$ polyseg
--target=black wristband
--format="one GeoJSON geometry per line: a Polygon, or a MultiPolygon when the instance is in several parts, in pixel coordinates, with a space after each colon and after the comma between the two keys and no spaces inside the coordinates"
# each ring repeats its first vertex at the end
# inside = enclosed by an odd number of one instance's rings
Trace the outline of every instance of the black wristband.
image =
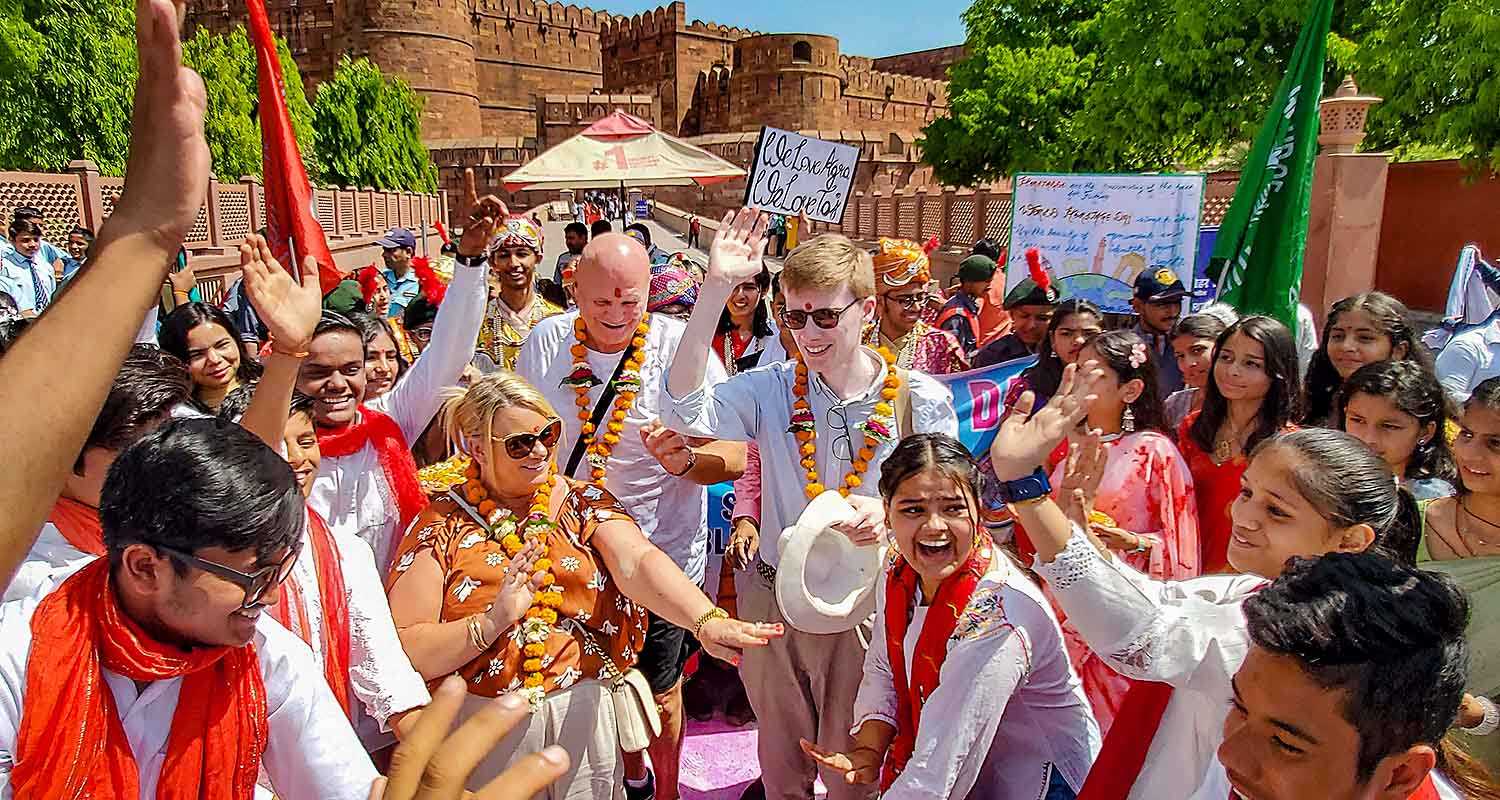
{"type": "Polygon", "coordinates": [[[1012,481],[1001,482],[997,490],[1002,501],[1007,504],[1013,504],[1037,499],[1050,494],[1051,489],[1049,477],[1044,468],[1039,467],[1031,475],[1012,481]]]}
{"type": "Polygon", "coordinates": [[[484,267],[488,259],[483,254],[477,255],[463,255],[461,254],[456,256],[455,260],[457,264],[467,267],[484,267]]]}

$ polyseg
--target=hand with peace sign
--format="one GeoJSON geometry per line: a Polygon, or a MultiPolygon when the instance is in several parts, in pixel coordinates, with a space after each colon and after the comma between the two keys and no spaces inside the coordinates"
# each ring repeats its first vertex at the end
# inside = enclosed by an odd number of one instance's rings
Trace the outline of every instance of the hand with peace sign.
{"type": "Polygon", "coordinates": [[[480,256],[485,253],[496,229],[509,214],[507,205],[491,193],[481,198],[478,195],[474,170],[467,167],[464,174],[465,205],[464,230],[458,245],[459,256],[480,256]]]}

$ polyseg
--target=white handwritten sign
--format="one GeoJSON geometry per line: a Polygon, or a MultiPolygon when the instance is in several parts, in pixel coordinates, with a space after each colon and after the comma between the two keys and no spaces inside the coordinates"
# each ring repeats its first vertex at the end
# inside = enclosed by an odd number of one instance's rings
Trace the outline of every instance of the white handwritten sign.
{"type": "Polygon", "coordinates": [[[747,183],[745,206],[794,217],[804,211],[810,220],[836,224],[840,223],[849,199],[859,153],[856,147],[822,140],[770,127],[763,127],[756,147],[754,160],[747,183]]]}
{"type": "Polygon", "coordinates": [[[1020,174],[1013,181],[1014,212],[1006,280],[1007,291],[1029,276],[1023,253],[1032,246],[1038,249],[1064,296],[1092,300],[1108,313],[1129,313],[1135,278],[1145,269],[1169,269],[1191,290],[1195,271],[1204,178],[1196,175],[1060,175],[1020,174]]]}

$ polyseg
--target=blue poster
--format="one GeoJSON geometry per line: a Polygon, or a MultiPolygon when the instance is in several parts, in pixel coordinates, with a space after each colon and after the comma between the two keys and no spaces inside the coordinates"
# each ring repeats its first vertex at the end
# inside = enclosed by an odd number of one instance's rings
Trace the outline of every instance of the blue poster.
{"type": "Polygon", "coordinates": [[[1208,276],[1207,271],[1216,240],[1219,227],[1202,227],[1199,232],[1197,254],[1189,313],[1195,313],[1215,301],[1217,290],[1215,283],[1208,276]]]}
{"type": "Polygon", "coordinates": [[[1013,380],[1037,361],[1035,355],[960,373],[932,376],[950,389],[958,416],[960,441],[977,457],[985,457],[998,430],[1004,407],[1004,400],[1013,380]]]}

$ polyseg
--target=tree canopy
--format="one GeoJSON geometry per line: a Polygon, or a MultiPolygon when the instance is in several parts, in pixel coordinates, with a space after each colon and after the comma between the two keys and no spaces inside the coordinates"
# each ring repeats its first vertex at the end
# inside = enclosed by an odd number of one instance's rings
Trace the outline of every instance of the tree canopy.
{"type": "MultiPolygon", "coordinates": [[[[1308,0],[977,0],[965,14],[970,54],[950,71],[950,113],[925,129],[924,152],[940,180],[965,186],[1025,170],[1137,171],[1203,166],[1225,156],[1254,136],[1296,41],[1308,0]]],[[[1500,167],[1500,40],[1500,8],[1491,0],[1342,0],[1336,8],[1325,93],[1331,92],[1343,72],[1354,72],[1362,89],[1386,99],[1371,113],[1369,147],[1437,146],[1500,167]]]]}
{"type": "Polygon", "coordinates": [[[331,79],[319,86],[313,106],[316,154],[323,167],[325,180],[331,184],[433,192],[437,185],[437,172],[421,139],[422,98],[399,78],[389,78],[365,58],[354,60],[344,56],[331,79]]]}

